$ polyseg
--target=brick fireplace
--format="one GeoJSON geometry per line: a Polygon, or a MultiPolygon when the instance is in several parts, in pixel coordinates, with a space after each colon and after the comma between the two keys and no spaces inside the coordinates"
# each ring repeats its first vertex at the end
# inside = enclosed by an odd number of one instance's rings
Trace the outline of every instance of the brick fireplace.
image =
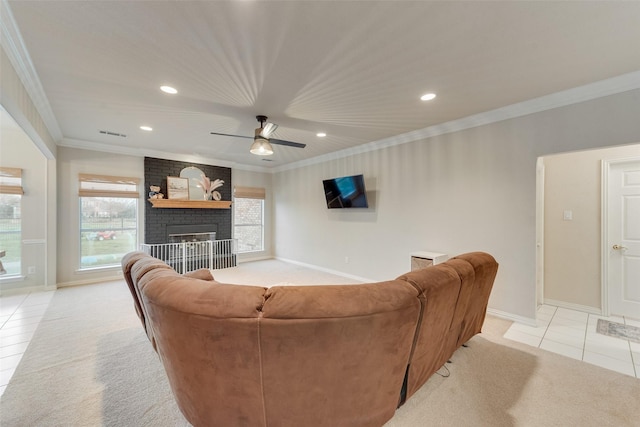
{"type": "MultiPolygon", "coordinates": [[[[182,234],[215,233],[215,239],[232,239],[232,209],[153,208],[150,202],[145,201],[145,228],[144,243],[151,244],[170,243],[169,234],[182,234]]],[[[232,200],[231,173],[231,168],[154,158],[145,157],[144,162],[146,192],[152,184],[160,187],[163,194],[167,197],[167,176],[179,176],[181,170],[187,167],[194,166],[203,171],[205,175],[211,179],[222,179],[224,183],[223,187],[218,188],[223,200],[232,200]]]]}

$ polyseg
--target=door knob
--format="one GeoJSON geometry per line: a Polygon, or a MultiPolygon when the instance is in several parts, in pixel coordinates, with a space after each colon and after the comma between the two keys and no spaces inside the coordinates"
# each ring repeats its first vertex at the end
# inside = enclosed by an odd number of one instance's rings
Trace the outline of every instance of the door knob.
{"type": "Polygon", "coordinates": [[[620,250],[627,249],[627,247],[621,245],[615,244],[611,247],[615,250],[620,250]]]}

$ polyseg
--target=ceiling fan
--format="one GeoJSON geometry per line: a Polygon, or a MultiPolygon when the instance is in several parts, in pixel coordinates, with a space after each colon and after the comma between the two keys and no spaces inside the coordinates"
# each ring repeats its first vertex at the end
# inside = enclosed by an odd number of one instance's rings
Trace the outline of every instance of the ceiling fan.
{"type": "Polygon", "coordinates": [[[260,124],[260,127],[255,129],[255,135],[254,137],[213,132],[209,132],[214,135],[218,135],[254,139],[254,143],[251,145],[250,152],[257,155],[272,155],[273,151],[272,144],[287,146],[298,148],[302,148],[306,147],[306,144],[271,138],[270,137],[279,125],[273,123],[267,122],[267,116],[259,115],[256,118],[260,124]]]}

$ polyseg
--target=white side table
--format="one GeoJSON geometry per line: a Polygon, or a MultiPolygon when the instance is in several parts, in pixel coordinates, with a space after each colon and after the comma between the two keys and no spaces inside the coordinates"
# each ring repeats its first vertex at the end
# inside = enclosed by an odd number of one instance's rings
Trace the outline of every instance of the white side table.
{"type": "Polygon", "coordinates": [[[441,263],[448,259],[448,255],[440,253],[423,251],[411,253],[411,271],[413,271],[429,267],[429,266],[441,263]]]}

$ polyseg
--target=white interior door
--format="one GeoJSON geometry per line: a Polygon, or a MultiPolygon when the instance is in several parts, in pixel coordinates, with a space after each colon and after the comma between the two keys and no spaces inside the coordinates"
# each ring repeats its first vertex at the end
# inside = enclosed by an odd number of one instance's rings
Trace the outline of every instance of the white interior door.
{"type": "Polygon", "coordinates": [[[604,241],[605,247],[605,262],[608,308],[609,315],[622,315],[640,319],[640,160],[635,159],[631,161],[611,161],[606,163],[606,170],[605,203],[606,232],[604,241]]]}

